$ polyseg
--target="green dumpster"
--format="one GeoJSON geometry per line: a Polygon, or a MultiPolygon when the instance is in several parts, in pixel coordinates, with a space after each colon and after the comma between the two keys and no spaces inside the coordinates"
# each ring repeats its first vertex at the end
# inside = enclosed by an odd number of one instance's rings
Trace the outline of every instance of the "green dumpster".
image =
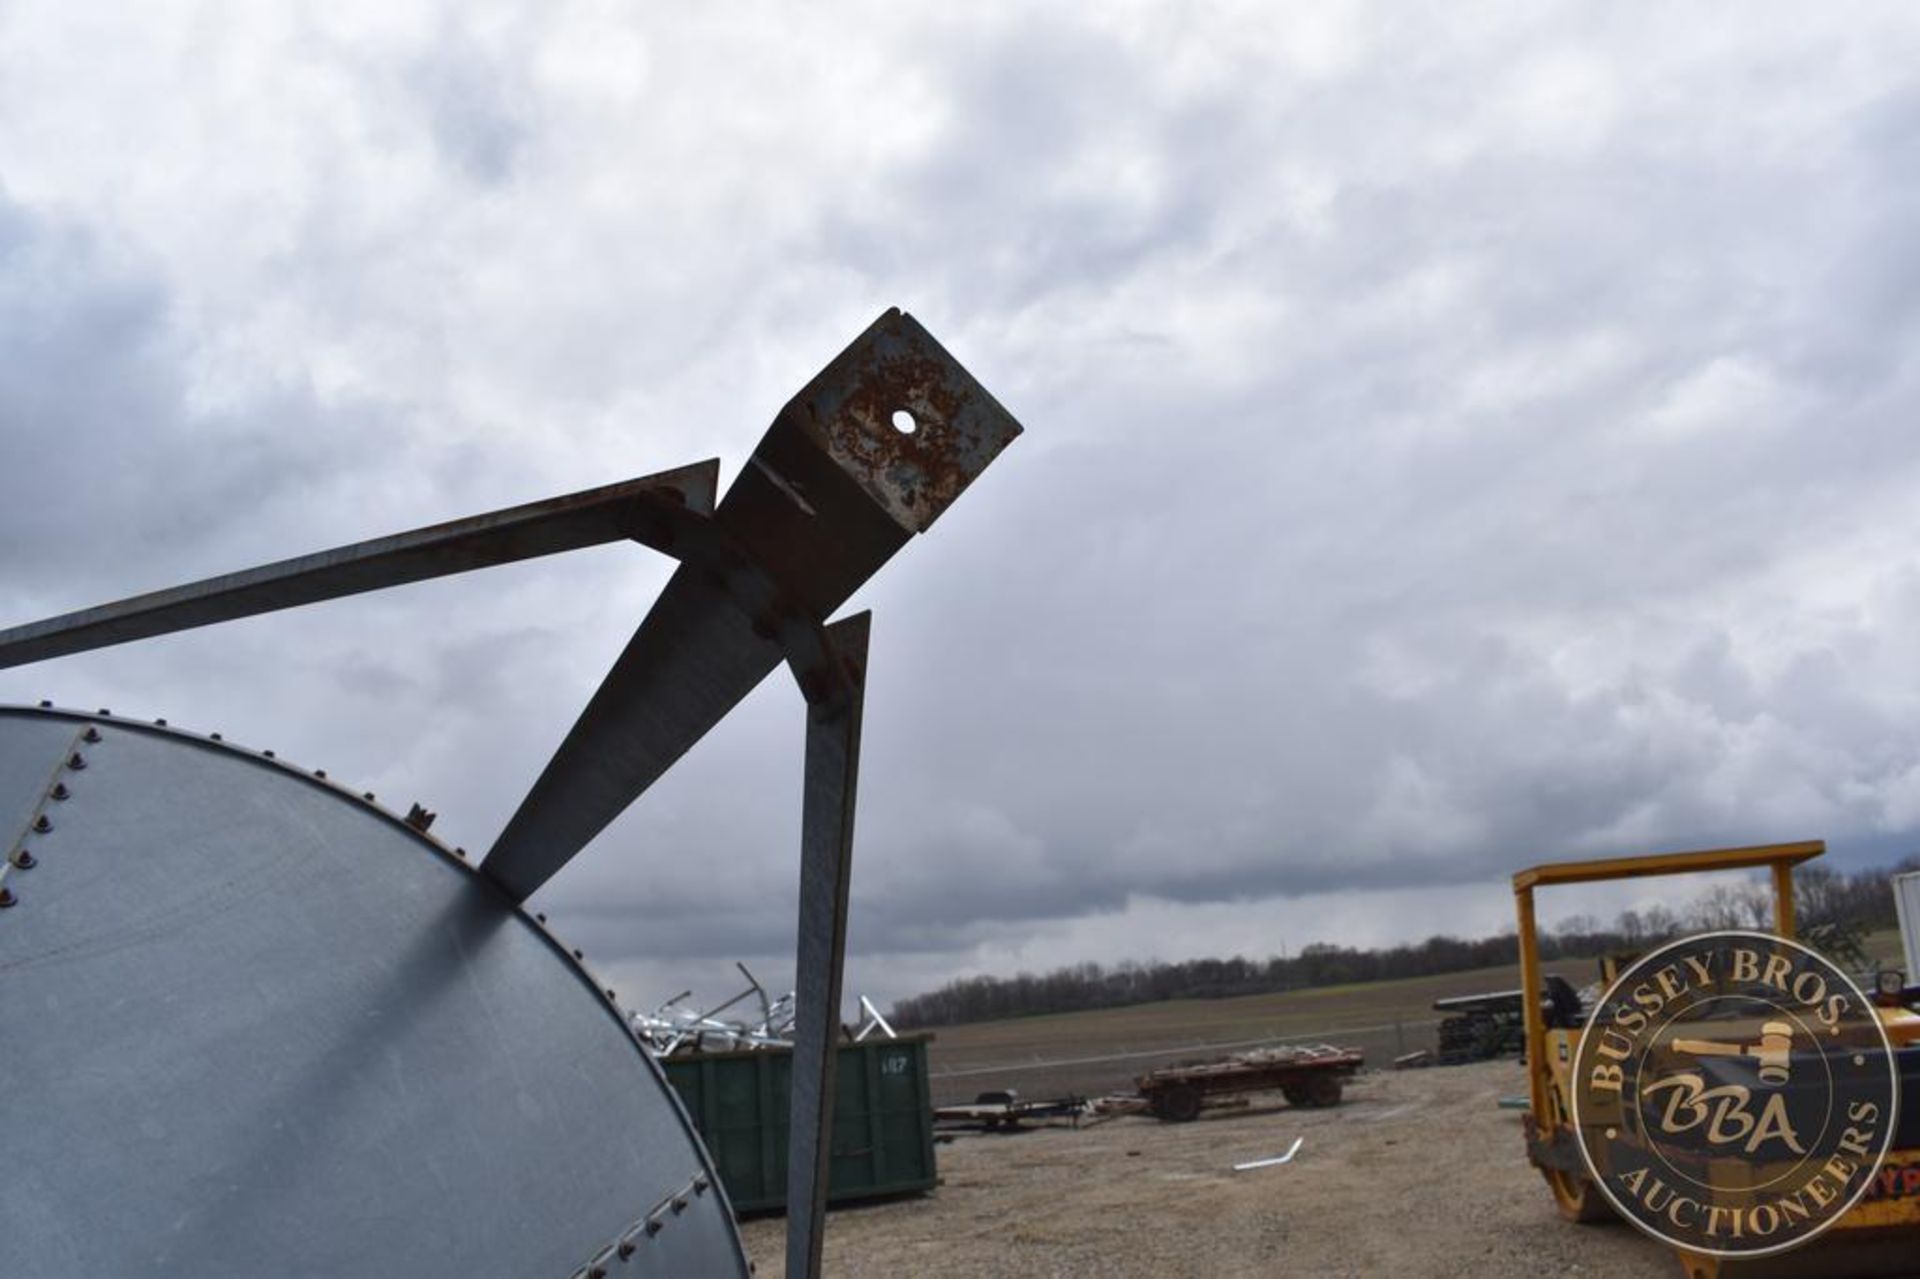
{"type": "MultiPolygon", "coordinates": [[[[929,1035],[841,1044],[836,1073],[836,1098],[829,1180],[829,1202],[841,1203],[925,1191],[936,1183],[926,1049],[929,1035]]],[[[777,1211],[785,1209],[791,1053],[783,1050],[745,1050],[670,1057],[661,1063],[704,1141],[737,1213],[777,1211]]]]}

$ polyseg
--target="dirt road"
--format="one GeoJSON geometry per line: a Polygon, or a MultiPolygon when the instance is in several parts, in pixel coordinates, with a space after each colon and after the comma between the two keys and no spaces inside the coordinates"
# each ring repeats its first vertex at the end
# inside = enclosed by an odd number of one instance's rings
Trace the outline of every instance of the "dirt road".
{"type": "MultiPolygon", "coordinates": [[[[938,1148],[943,1185],[923,1198],[833,1212],[826,1237],[826,1273],[833,1276],[1580,1276],[1593,1279],[1680,1275],[1672,1255],[1625,1226],[1577,1227],[1559,1219],[1540,1179],[1524,1162],[1517,1112],[1498,1110],[1496,1100],[1525,1088],[1517,1063],[1495,1062],[1466,1067],[1365,1075],[1350,1087],[1348,1103],[1331,1110],[1297,1110],[1280,1103],[1215,1113],[1185,1125],[1128,1117],[1077,1130],[1047,1129],[1011,1136],[965,1136],[938,1148]],[[1292,1163],[1241,1173],[1232,1164],[1282,1154],[1297,1136],[1305,1140],[1292,1163]]],[[[782,1275],[783,1218],[747,1222],[744,1233],[760,1277],[782,1275]]]]}

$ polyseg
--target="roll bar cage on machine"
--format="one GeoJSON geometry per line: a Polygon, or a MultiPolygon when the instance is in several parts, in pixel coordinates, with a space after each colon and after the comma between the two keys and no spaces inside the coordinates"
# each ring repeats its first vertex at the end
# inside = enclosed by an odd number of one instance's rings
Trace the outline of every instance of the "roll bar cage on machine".
{"type": "Polygon", "coordinates": [[[788,1171],[787,1274],[818,1276],[829,1161],[854,812],[870,614],[829,621],[835,611],[914,535],[925,531],[1022,430],[1012,416],[911,317],[890,309],[786,403],[725,495],[719,499],[717,460],[238,572],[0,632],[0,667],[9,667],[330,599],[606,543],[633,541],[678,559],[680,565],[477,870],[514,908],[543,885],[779,665],[786,664],[806,702],[797,971],[788,1171]]]}

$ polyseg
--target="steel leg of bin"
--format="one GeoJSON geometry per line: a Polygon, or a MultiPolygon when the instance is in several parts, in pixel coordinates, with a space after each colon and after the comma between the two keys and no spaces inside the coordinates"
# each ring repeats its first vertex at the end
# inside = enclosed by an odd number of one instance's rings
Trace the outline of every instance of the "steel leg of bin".
{"type": "Polygon", "coordinates": [[[787,1274],[790,1279],[816,1279],[820,1274],[831,1152],[836,1066],[865,669],[870,615],[863,613],[825,628],[829,652],[840,661],[836,678],[808,689],[797,968],[797,1018],[793,1033],[787,1185],[787,1274]]]}

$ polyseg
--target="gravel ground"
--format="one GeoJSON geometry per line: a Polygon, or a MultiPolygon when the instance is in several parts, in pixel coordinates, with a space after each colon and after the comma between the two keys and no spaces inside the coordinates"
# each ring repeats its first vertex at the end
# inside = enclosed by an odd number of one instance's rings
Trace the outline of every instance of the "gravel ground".
{"type": "MultiPolygon", "coordinates": [[[[1525,1089],[1520,1067],[1509,1061],[1454,1068],[1363,1075],[1336,1110],[1299,1110],[1261,1098],[1253,1108],[1213,1112],[1185,1126],[1130,1116],[1079,1129],[1052,1128],[1008,1136],[967,1135],[938,1148],[942,1185],[929,1196],[832,1212],[826,1237],[826,1273],[833,1276],[1581,1276],[1593,1279],[1680,1275],[1674,1255],[1625,1226],[1579,1227],[1560,1220],[1541,1180],[1525,1162],[1517,1112],[1498,1110],[1496,1099],[1525,1089]],[[1305,1141],[1292,1163],[1236,1174],[1231,1164],[1282,1154],[1297,1136],[1305,1141]]],[[[746,1222],[743,1233],[761,1277],[782,1275],[783,1218],[746,1222]]]]}

